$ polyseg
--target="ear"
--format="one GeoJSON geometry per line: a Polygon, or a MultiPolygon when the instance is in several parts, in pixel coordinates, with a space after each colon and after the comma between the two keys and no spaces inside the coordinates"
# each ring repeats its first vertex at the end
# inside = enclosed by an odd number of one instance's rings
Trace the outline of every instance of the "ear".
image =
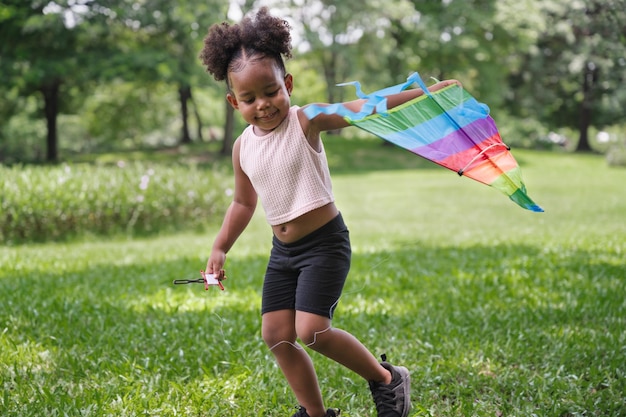
{"type": "Polygon", "coordinates": [[[285,86],[287,90],[289,95],[291,95],[293,88],[293,76],[289,73],[288,72],[285,76],[284,80],[285,86]]]}
{"type": "Polygon", "coordinates": [[[231,93],[227,93],[226,98],[227,100],[234,109],[238,110],[238,102],[235,96],[231,93]]]}

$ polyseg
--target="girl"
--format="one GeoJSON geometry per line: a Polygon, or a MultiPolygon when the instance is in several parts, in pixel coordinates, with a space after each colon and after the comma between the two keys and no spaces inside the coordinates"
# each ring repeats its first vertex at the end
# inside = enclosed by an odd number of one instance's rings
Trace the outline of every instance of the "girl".
{"type": "MultiPolygon", "coordinates": [[[[249,125],[234,144],[232,157],[235,179],[234,197],[215,240],[205,270],[223,279],[226,254],[248,224],[260,199],[273,232],[273,245],[265,275],[262,296],[262,337],[277,361],[300,405],[295,417],[336,417],[340,411],[325,408],[314,367],[308,353],[297,341],[345,366],[368,381],[379,417],[407,417],[410,406],[410,378],[407,368],[379,362],[354,336],[331,325],[334,310],[339,300],[350,265],[351,250],[348,231],[334,202],[328,166],[320,132],[348,127],[347,121],[337,115],[320,115],[310,121],[298,106],[290,106],[290,95],[294,87],[293,76],[286,72],[283,57],[291,58],[290,26],[284,20],[271,16],[266,8],[261,8],[254,18],[246,17],[238,24],[218,23],[209,29],[200,58],[217,81],[226,81],[228,101],[249,125]]],[[[414,89],[387,97],[391,108],[423,94],[422,90],[414,89]]],[[[344,103],[350,110],[359,111],[364,100],[344,103]]],[[[447,81],[433,86],[435,90],[456,81],[447,81]]]]}

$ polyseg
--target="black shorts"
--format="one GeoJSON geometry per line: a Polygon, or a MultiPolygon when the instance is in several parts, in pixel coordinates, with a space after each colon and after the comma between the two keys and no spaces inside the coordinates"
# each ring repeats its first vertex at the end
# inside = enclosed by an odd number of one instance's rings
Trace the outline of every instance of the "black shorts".
{"type": "Polygon", "coordinates": [[[350,267],[351,249],[348,230],[340,213],[333,220],[296,242],[286,244],[273,237],[273,245],[264,280],[262,302],[262,313],[286,309],[308,312],[331,318],[338,302],[350,267]]]}

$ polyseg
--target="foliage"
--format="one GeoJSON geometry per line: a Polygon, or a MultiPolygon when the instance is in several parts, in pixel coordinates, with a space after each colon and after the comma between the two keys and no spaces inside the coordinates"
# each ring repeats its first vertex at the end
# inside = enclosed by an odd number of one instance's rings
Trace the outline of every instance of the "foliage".
{"type": "Polygon", "coordinates": [[[45,159],[46,149],[42,138],[44,138],[46,129],[44,120],[37,117],[38,109],[36,100],[33,96],[28,99],[23,101],[18,105],[19,109],[12,117],[7,117],[6,122],[0,128],[0,163],[31,162],[45,159]]]}
{"type": "Polygon", "coordinates": [[[509,105],[514,114],[536,118],[553,128],[565,126],[579,129],[580,137],[578,146],[579,150],[589,150],[587,129],[591,126],[600,127],[623,122],[623,109],[626,104],[624,89],[626,81],[626,30],[622,23],[626,17],[626,0],[591,0],[577,1],[555,0],[542,4],[544,22],[535,45],[522,55],[522,65],[509,74],[514,93],[510,98],[509,105]]]}
{"type": "Polygon", "coordinates": [[[626,133],[620,140],[615,140],[615,142],[611,143],[606,154],[607,162],[609,166],[626,167],[626,133]]]}
{"type": "MultiPolygon", "coordinates": [[[[191,136],[188,122],[189,116],[189,104],[193,104],[199,139],[201,132],[202,121],[192,93],[193,87],[202,84],[203,71],[201,66],[197,65],[197,52],[200,48],[204,33],[203,22],[222,18],[226,15],[227,3],[215,0],[211,1],[187,0],[178,2],[174,8],[169,0],[152,0],[137,8],[135,0],[126,2],[120,17],[111,20],[115,22],[132,21],[135,32],[143,34],[141,43],[129,51],[133,56],[139,52],[147,57],[146,68],[156,68],[156,76],[153,81],[168,84],[178,92],[178,103],[180,107],[180,143],[191,143],[191,136]]],[[[146,80],[131,75],[125,79],[140,82],[146,80]]]]}
{"type": "Polygon", "coordinates": [[[7,243],[54,240],[87,235],[114,235],[118,234],[139,235],[184,229],[203,227],[219,219],[229,198],[227,194],[229,181],[217,171],[196,168],[143,162],[127,163],[120,161],[115,166],[93,166],[85,164],[66,164],[59,166],[30,167],[16,166],[10,168],[0,166],[0,177],[4,178],[0,186],[1,213],[0,222],[0,242],[7,243]]]}
{"type": "Polygon", "coordinates": [[[611,147],[607,153],[607,163],[611,166],[615,166],[626,167],[626,146],[622,144],[623,145],[618,145],[611,147]]]}
{"type": "MultiPolygon", "coordinates": [[[[624,278],[626,244],[624,183],[626,171],[608,169],[600,156],[514,151],[523,169],[531,193],[548,211],[540,215],[523,211],[492,190],[440,169],[410,169],[406,162],[385,154],[391,164],[369,169],[350,153],[339,153],[338,149],[360,150],[362,145],[333,139],[328,140],[327,152],[335,157],[332,170],[355,164],[334,176],[334,189],[351,232],[354,252],[352,269],[333,323],[353,333],[376,354],[386,352],[390,360],[407,366],[412,372],[413,416],[624,416],[626,285],[624,278]]],[[[186,233],[151,238],[26,245],[0,248],[0,293],[4,295],[0,316],[0,415],[11,417],[42,415],[121,416],[291,416],[295,400],[260,335],[260,293],[271,234],[260,211],[228,256],[226,292],[194,286],[174,287],[171,280],[196,276],[205,263],[215,226],[205,235],[186,233]]],[[[327,405],[341,407],[346,417],[374,417],[375,411],[365,380],[312,352],[327,405]]],[[[365,146],[364,162],[382,148],[365,146]]]]}
{"type": "MultiPolygon", "coordinates": [[[[165,128],[173,125],[176,118],[176,111],[172,103],[176,103],[175,93],[169,86],[156,82],[145,86],[137,83],[124,82],[120,81],[109,84],[106,89],[97,89],[97,98],[86,98],[85,103],[83,123],[87,130],[87,135],[95,141],[111,146],[117,142],[117,148],[122,142],[137,147],[148,141],[148,137],[157,135],[159,139],[156,144],[174,146],[177,142],[177,132],[165,128]],[[128,112],[134,108],[151,108],[151,112],[128,112]]],[[[102,145],[98,148],[103,149],[102,145]]]]}
{"type": "Polygon", "coordinates": [[[518,118],[503,114],[499,114],[495,119],[500,133],[504,143],[511,147],[518,148],[523,148],[544,147],[546,144],[541,140],[548,136],[548,129],[538,121],[532,118],[518,118]]]}
{"type": "Polygon", "coordinates": [[[231,138],[232,131],[226,127],[222,86],[203,73],[197,55],[208,26],[267,4],[293,24],[295,59],[288,64],[298,82],[293,101],[301,105],[309,101],[339,101],[352,94],[333,85],[339,82],[361,80],[366,92],[405,80],[410,72],[419,71],[424,78],[458,78],[474,96],[498,110],[525,120],[536,120],[549,131],[564,127],[584,131],[622,123],[622,111],[626,98],[624,21],[625,0],[450,0],[440,1],[420,0],[362,1],[356,9],[352,3],[321,0],[249,0],[233,2],[191,0],[138,2],[133,0],[54,1],[14,0],[0,3],[0,36],[7,41],[0,44],[0,70],[4,77],[0,90],[0,158],[5,161],[28,161],[46,156],[53,113],[59,115],[59,145],[62,150],[113,149],[129,140],[151,143],[201,139],[209,130],[210,137],[231,138]]]}
{"type": "MultiPolygon", "coordinates": [[[[9,42],[2,42],[0,66],[8,91],[18,93],[10,98],[19,107],[20,101],[41,93],[43,100],[39,107],[46,116],[47,152],[45,160],[54,161],[58,158],[56,121],[59,114],[78,114],[92,120],[102,115],[86,112],[82,105],[89,99],[93,102],[94,84],[101,84],[100,91],[123,80],[135,86],[125,94],[132,97],[119,97],[119,103],[132,102],[135,91],[166,82],[173,92],[178,92],[181,97],[170,98],[169,108],[182,111],[182,121],[176,127],[183,128],[183,137],[190,138],[187,126],[187,102],[194,103],[190,85],[201,85],[202,72],[196,57],[204,28],[201,22],[221,18],[225,15],[223,2],[189,0],[177,2],[176,8],[166,1],[153,1],[142,4],[132,1],[95,0],[82,4],[66,0],[47,3],[33,0],[7,3],[0,5],[1,36],[9,42]]],[[[159,113],[162,108],[152,109],[148,106],[123,106],[126,117],[144,120],[159,113]]],[[[103,125],[109,125],[110,134],[95,138],[96,142],[115,140],[127,127],[116,123],[116,117],[103,119],[103,125]]],[[[168,130],[171,118],[163,118],[160,126],[135,125],[135,131],[149,137],[155,129],[168,130]]],[[[11,139],[0,124],[0,140],[6,141],[11,139]]],[[[0,105],[0,114],[14,115],[0,105]]],[[[201,121],[198,115],[196,120],[201,133],[201,121]]],[[[85,137],[80,140],[90,141],[93,137],[85,137]]],[[[91,130],[91,125],[82,130],[91,130]]]]}

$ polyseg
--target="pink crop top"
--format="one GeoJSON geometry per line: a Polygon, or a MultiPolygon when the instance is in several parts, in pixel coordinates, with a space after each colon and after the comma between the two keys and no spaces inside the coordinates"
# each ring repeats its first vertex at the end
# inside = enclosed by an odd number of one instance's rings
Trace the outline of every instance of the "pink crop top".
{"type": "Polygon", "coordinates": [[[265,136],[257,136],[249,125],[240,136],[240,163],[243,171],[249,178],[261,201],[268,223],[273,226],[288,222],[312,210],[323,206],[334,201],[329,170],[323,143],[319,153],[310,146],[303,132],[297,116],[298,106],[291,106],[288,116],[275,130],[265,136]]]}

